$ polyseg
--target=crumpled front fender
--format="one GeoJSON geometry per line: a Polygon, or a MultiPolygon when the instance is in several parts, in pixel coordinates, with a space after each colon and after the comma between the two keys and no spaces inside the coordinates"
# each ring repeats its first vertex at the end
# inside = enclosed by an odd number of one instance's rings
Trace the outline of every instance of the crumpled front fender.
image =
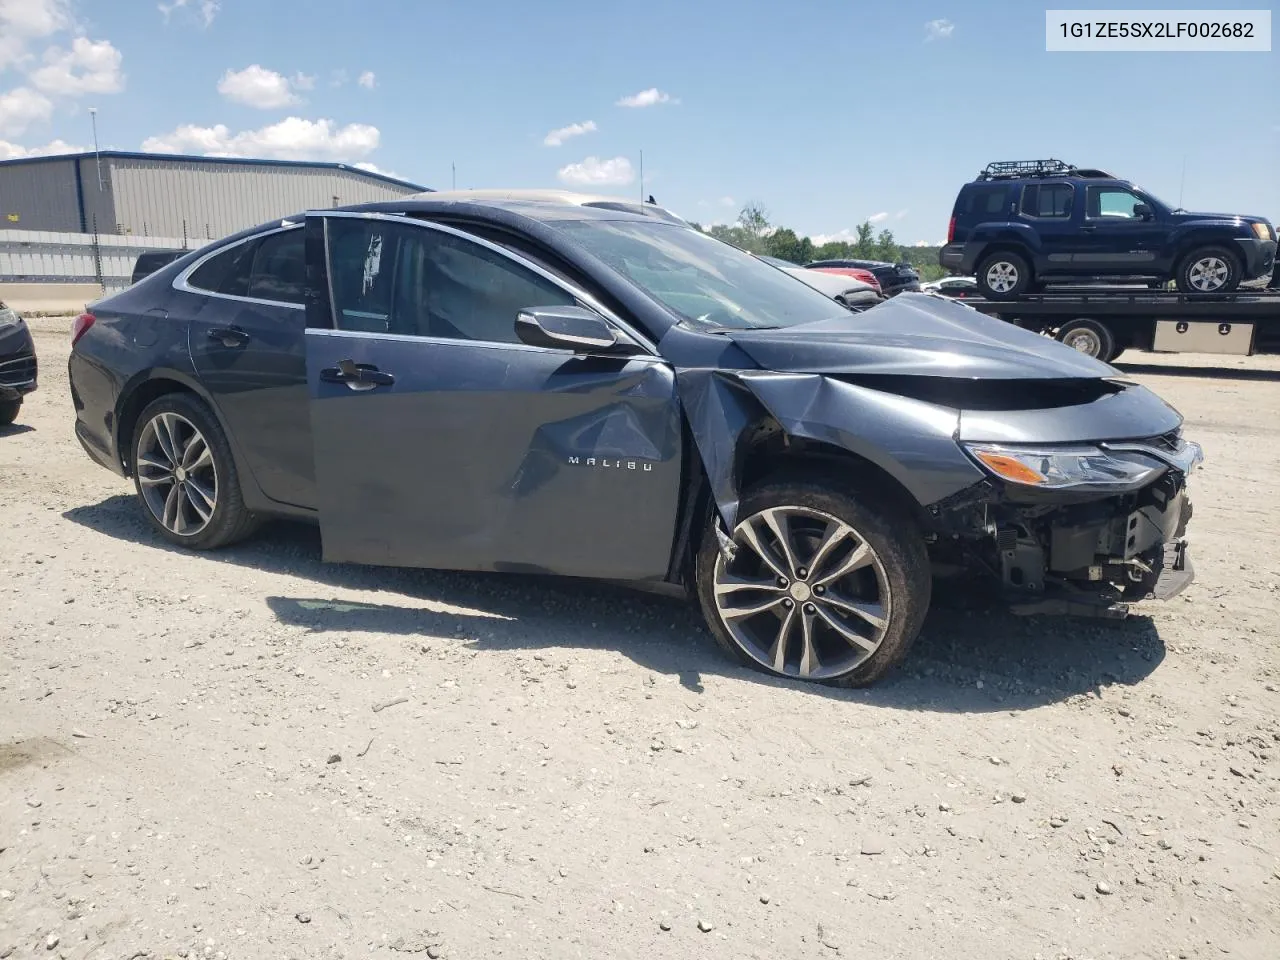
{"type": "Polygon", "coordinates": [[[774,418],[788,436],[825,443],[855,453],[888,473],[925,507],[983,480],[983,473],[963,454],[955,439],[959,424],[958,411],[856,385],[821,374],[689,369],[677,371],[677,385],[688,423],[703,462],[717,508],[729,529],[736,525],[739,499],[739,451],[751,428],[766,416],[774,418]]]}

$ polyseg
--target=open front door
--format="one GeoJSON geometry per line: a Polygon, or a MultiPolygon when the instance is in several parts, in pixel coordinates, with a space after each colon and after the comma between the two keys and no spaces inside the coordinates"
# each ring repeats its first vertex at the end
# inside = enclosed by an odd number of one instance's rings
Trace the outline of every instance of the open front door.
{"type": "Polygon", "coordinates": [[[668,568],[680,488],[680,423],[673,371],[660,358],[585,356],[516,342],[514,317],[521,308],[575,303],[569,288],[496,247],[441,226],[395,218],[328,214],[308,218],[308,257],[327,261],[327,284],[313,270],[309,287],[306,363],[322,534],[326,560],[457,569],[520,571],[624,579],[660,579],[668,568]]]}

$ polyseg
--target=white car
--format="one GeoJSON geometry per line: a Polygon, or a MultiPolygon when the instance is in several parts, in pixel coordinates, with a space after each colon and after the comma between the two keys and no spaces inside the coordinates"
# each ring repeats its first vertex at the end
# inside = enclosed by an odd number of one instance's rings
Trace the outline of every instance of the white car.
{"type": "Polygon", "coordinates": [[[861,311],[880,303],[884,299],[871,285],[850,276],[807,269],[783,259],[757,254],[759,259],[787,273],[852,310],[861,311]]]}

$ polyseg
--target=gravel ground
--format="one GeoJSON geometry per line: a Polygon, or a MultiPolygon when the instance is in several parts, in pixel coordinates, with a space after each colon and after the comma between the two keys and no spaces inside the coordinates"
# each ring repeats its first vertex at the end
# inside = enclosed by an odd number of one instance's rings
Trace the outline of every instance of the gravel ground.
{"type": "Polygon", "coordinates": [[[73,438],[65,370],[66,320],[35,320],[44,379],[0,445],[0,957],[506,957],[893,958],[954,957],[1187,958],[1280,956],[1280,818],[1276,814],[1280,700],[1276,624],[1280,606],[1280,361],[1150,357],[1126,368],[1181,408],[1209,457],[1194,486],[1193,556],[1200,577],[1184,596],[1115,625],[935,611],[904,670],[871,691],[839,691],[774,681],[725,662],[684,604],[588,583],[322,565],[314,529],[278,523],[240,547],[202,556],[169,549],[144,525],[130,485],[89,462],[73,438]]]}

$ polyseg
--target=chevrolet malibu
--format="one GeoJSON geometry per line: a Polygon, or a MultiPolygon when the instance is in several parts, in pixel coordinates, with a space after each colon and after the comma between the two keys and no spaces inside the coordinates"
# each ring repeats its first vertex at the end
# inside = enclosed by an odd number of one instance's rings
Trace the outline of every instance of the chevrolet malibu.
{"type": "Polygon", "coordinates": [[[1132,601],[1171,596],[1189,583],[1187,478],[1201,458],[1175,410],[1104,363],[945,299],[911,292],[856,314],[782,271],[642,204],[427,197],[303,214],[246,231],[187,255],[101,302],[74,324],[70,376],[78,439],[95,461],[134,481],[141,510],[162,538],[197,550],[223,547],[249,535],[264,517],[307,517],[319,524],[326,561],[599,578],[685,592],[698,601],[717,643],[746,664],[777,675],[851,686],[872,683],[901,660],[926,617],[934,574],[959,571],[987,577],[1020,611],[1122,616],[1132,601]]]}

